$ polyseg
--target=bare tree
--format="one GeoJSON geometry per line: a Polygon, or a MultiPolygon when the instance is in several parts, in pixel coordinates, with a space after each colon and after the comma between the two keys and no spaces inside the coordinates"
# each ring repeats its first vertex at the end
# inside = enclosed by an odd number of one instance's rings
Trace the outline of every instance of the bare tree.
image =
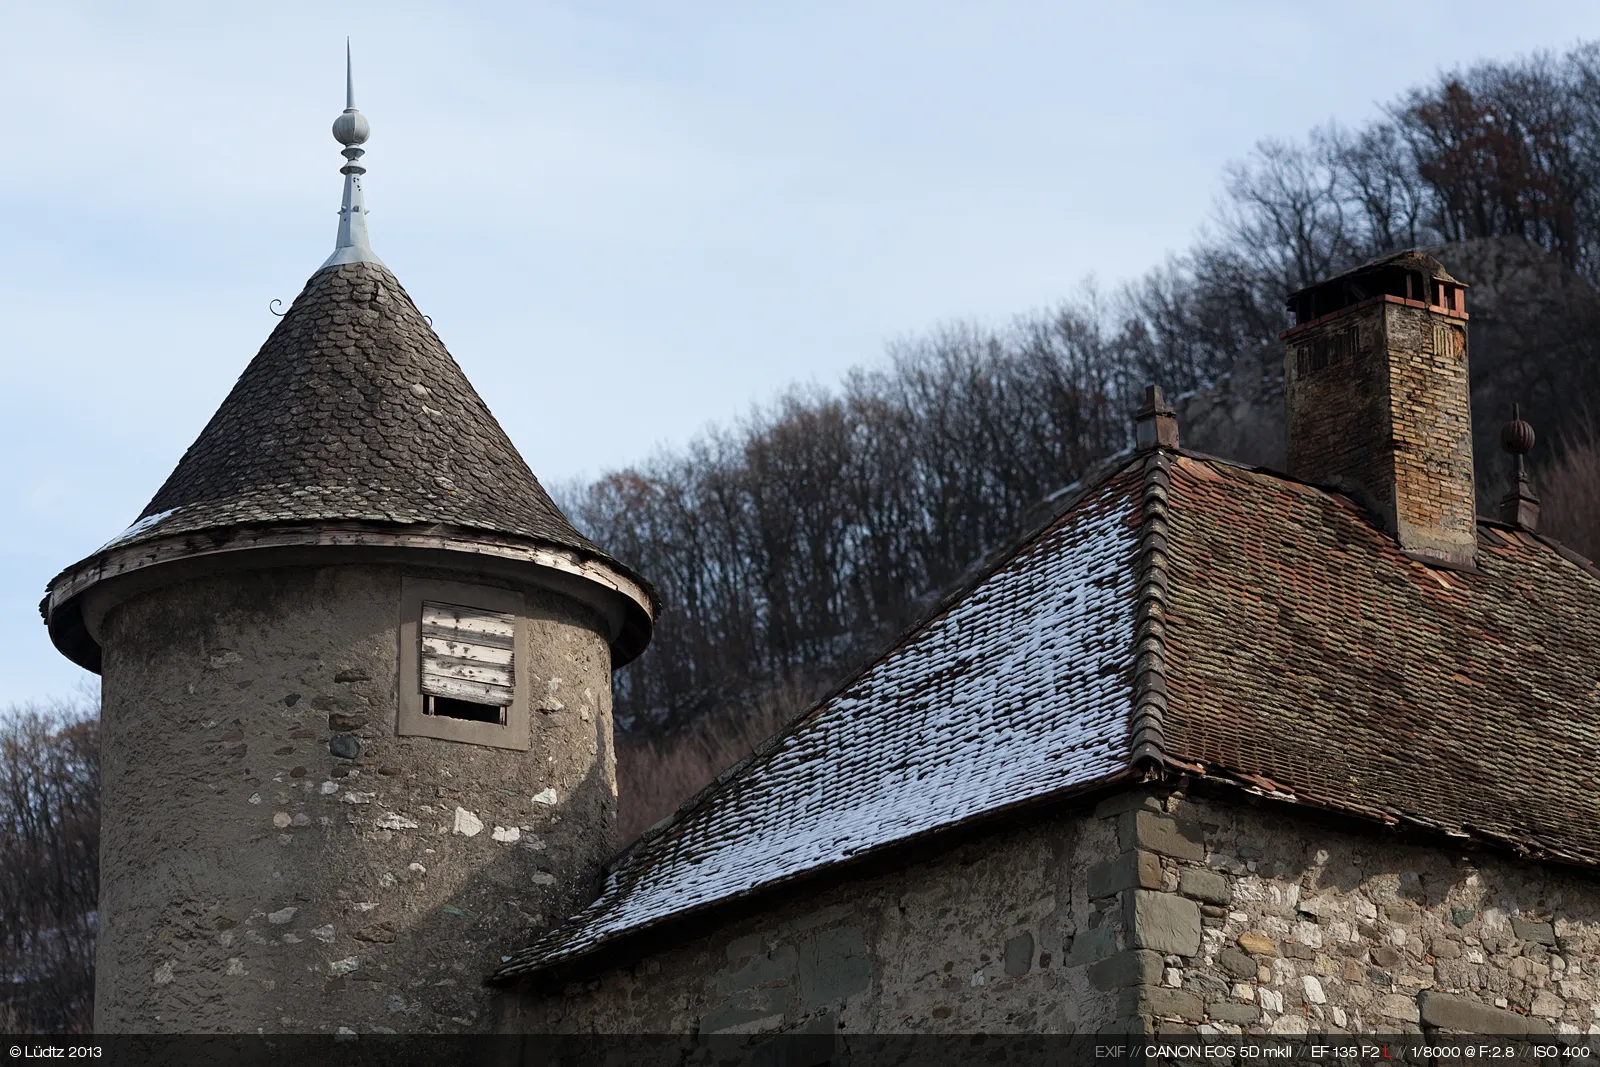
{"type": "Polygon", "coordinates": [[[0,920],[0,1015],[18,1032],[88,1032],[92,1024],[94,953],[98,896],[98,860],[100,787],[97,708],[85,702],[62,702],[47,706],[14,706],[0,714],[0,920]]]}

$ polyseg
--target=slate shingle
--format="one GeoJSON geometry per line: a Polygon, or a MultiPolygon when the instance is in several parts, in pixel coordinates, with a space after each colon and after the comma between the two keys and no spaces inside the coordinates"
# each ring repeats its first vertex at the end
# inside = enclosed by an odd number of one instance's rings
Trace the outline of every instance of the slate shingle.
{"type": "Polygon", "coordinates": [[[610,561],[607,555],[576,531],[550,498],[395,277],[378,263],[357,263],[325,269],[313,275],[194,443],[118,545],[127,545],[175,534],[248,523],[345,520],[446,524],[535,539],[610,561]]]}

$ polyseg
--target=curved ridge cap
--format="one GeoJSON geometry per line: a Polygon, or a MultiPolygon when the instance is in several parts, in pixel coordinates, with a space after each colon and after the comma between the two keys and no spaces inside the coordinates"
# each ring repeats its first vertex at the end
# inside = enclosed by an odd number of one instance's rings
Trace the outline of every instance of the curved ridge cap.
{"type": "Polygon", "coordinates": [[[1146,459],[1137,503],[1140,526],[1136,559],[1134,657],[1135,668],[1134,695],[1129,724],[1129,765],[1147,761],[1159,766],[1167,762],[1165,720],[1167,705],[1167,665],[1166,634],[1169,540],[1168,509],[1171,492],[1172,456],[1156,447],[1146,459]]]}

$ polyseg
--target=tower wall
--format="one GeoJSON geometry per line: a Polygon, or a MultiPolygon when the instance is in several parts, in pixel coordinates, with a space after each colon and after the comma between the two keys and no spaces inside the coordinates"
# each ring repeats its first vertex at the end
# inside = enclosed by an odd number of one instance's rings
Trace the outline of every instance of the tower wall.
{"type": "Polygon", "coordinates": [[[600,615],[586,604],[520,579],[487,579],[405,565],[341,563],[202,574],[102,603],[94,626],[104,650],[102,891],[95,1023],[99,1031],[200,1032],[461,1031],[488,1027],[483,979],[506,946],[521,945],[593,894],[601,865],[613,852],[616,803],[608,639],[600,615]],[[398,694],[418,681],[398,676],[406,583],[420,579],[468,580],[519,597],[517,653],[531,720],[526,751],[397,734],[398,694]],[[329,748],[340,737],[360,743],[356,758],[341,758],[329,748]]]}

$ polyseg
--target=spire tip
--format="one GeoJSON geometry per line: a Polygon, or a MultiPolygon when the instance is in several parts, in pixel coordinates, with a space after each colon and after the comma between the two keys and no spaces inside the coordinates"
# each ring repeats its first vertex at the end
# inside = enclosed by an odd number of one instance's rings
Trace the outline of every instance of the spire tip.
{"type": "Polygon", "coordinates": [[[346,178],[335,251],[324,264],[324,268],[342,264],[364,262],[380,263],[368,244],[365,216],[366,212],[360,177],[367,171],[360,161],[365,152],[360,146],[366,142],[370,134],[369,121],[354,107],[353,70],[350,41],[347,36],[346,92],[347,106],[332,124],[333,137],[344,147],[341,153],[347,161],[340,171],[346,178]]]}

